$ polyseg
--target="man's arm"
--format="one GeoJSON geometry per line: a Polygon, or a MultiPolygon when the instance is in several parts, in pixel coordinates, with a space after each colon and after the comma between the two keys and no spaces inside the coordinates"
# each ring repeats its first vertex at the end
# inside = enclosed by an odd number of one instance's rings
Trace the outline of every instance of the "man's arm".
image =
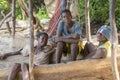
{"type": "Polygon", "coordinates": [[[80,37],[80,35],[78,34],[71,34],[67,36],[62,36],[62,32],[58,30],[57,29],[57,33],[55,41],[58,42],[62,41],[63,42],[73,43],[77,43],[79,41],[80,37]]]}
{"type": "Polygon", "coordinates": [[[78,43],[79,41],[79,39],[72,38],[64,37],[56,37],[55,41],[58,42],[62,41],[61,42],[74,43],[78,43]]]}

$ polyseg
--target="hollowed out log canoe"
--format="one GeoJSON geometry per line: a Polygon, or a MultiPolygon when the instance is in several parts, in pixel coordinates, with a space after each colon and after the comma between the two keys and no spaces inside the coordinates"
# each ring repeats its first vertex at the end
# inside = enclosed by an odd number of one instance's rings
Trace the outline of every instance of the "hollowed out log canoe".
{"type": "MultiPolygon", "coordinates": [[[[110,58],[105,58],[107,59],[103,59],[89,60],[81,60],[77,61],[69,62],[65,64],[66,63],[54,64],[46,65],[42,65],[38,67],[34,68],[34,74],[35,80],[115,80],[113,79],[111,62],[110,58]]],[[[0,70],[0,80],[7,80],[8,75],[10,70],[10,68],[8,69],[0,70]]],[[[118,66],[120,72],[120,57],[117,58],[118,62],[118,66]]],[[[22,79],[17,79],[20,80],[22,79]]]]}

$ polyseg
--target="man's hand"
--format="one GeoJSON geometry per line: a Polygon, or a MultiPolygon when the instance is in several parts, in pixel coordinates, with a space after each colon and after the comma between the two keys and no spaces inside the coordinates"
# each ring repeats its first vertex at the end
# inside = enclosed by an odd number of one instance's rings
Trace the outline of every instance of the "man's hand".
{"type": "Polygon", "coordinates": [[[76,34],[75,34],[68,35],[72,38],[75,39],[79,39],[80,37],[80,35],[76,34]]]}
{"type": "Polygon", "coordinates": [[[60,42],[61,40],[61,38],[60,37],[56,37],[55,40],[55,42],[60,42]]]}

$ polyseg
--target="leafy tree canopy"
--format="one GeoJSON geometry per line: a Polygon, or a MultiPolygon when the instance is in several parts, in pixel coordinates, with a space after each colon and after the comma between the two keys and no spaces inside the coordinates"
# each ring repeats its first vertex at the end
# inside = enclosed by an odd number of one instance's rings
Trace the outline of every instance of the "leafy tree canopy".
{"type": "MultiPolygon", "coordinates": [[[[90,2],[90,17],[91,25],[94,24],[92,25],[96,25],[100,27],[100,26],[105,24],[109,25],[110,24],[109,19],[109,0],[89,0],[90,2]]],[[[84,0],[80,0],[79,3],[80,1],[79,5],[80,9],[79,7],[80,11],[80,20],[82,24],[85,24],[85,9],[84,11],[85,7],[85,3],[84,0]]],[[[119,5],[120,1],[120,0],[116,0],[116,7],[115,11],[116,21],[116,25],[118,29],[119,31],[120,29],[120,14],[119,16],[120,12],[120,3],[119,5]]]]}

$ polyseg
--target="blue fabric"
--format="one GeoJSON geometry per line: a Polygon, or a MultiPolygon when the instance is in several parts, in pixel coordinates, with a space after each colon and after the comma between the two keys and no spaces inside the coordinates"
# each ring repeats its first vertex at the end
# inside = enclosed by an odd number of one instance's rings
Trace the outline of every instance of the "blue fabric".
{"type": "Polygon", "coordinates": [[[107,40],[111,39],[110,38],[111,30],[109,26],[105,25],[104,25],[96,32],[99,32],[106,37],[107,40]]]}
{"type": "Polygon", "coordinates": [[[67,32],[67,28],[64,22],[62,21],[60,21],[58,27],[57,31],[58,30],[62,32],[62,36],[66,36],[70,34],[82,34],[82,31],[79,23],[75,21],[73,21],[73,25],[70,31],[70,33],[67,32]]]}

